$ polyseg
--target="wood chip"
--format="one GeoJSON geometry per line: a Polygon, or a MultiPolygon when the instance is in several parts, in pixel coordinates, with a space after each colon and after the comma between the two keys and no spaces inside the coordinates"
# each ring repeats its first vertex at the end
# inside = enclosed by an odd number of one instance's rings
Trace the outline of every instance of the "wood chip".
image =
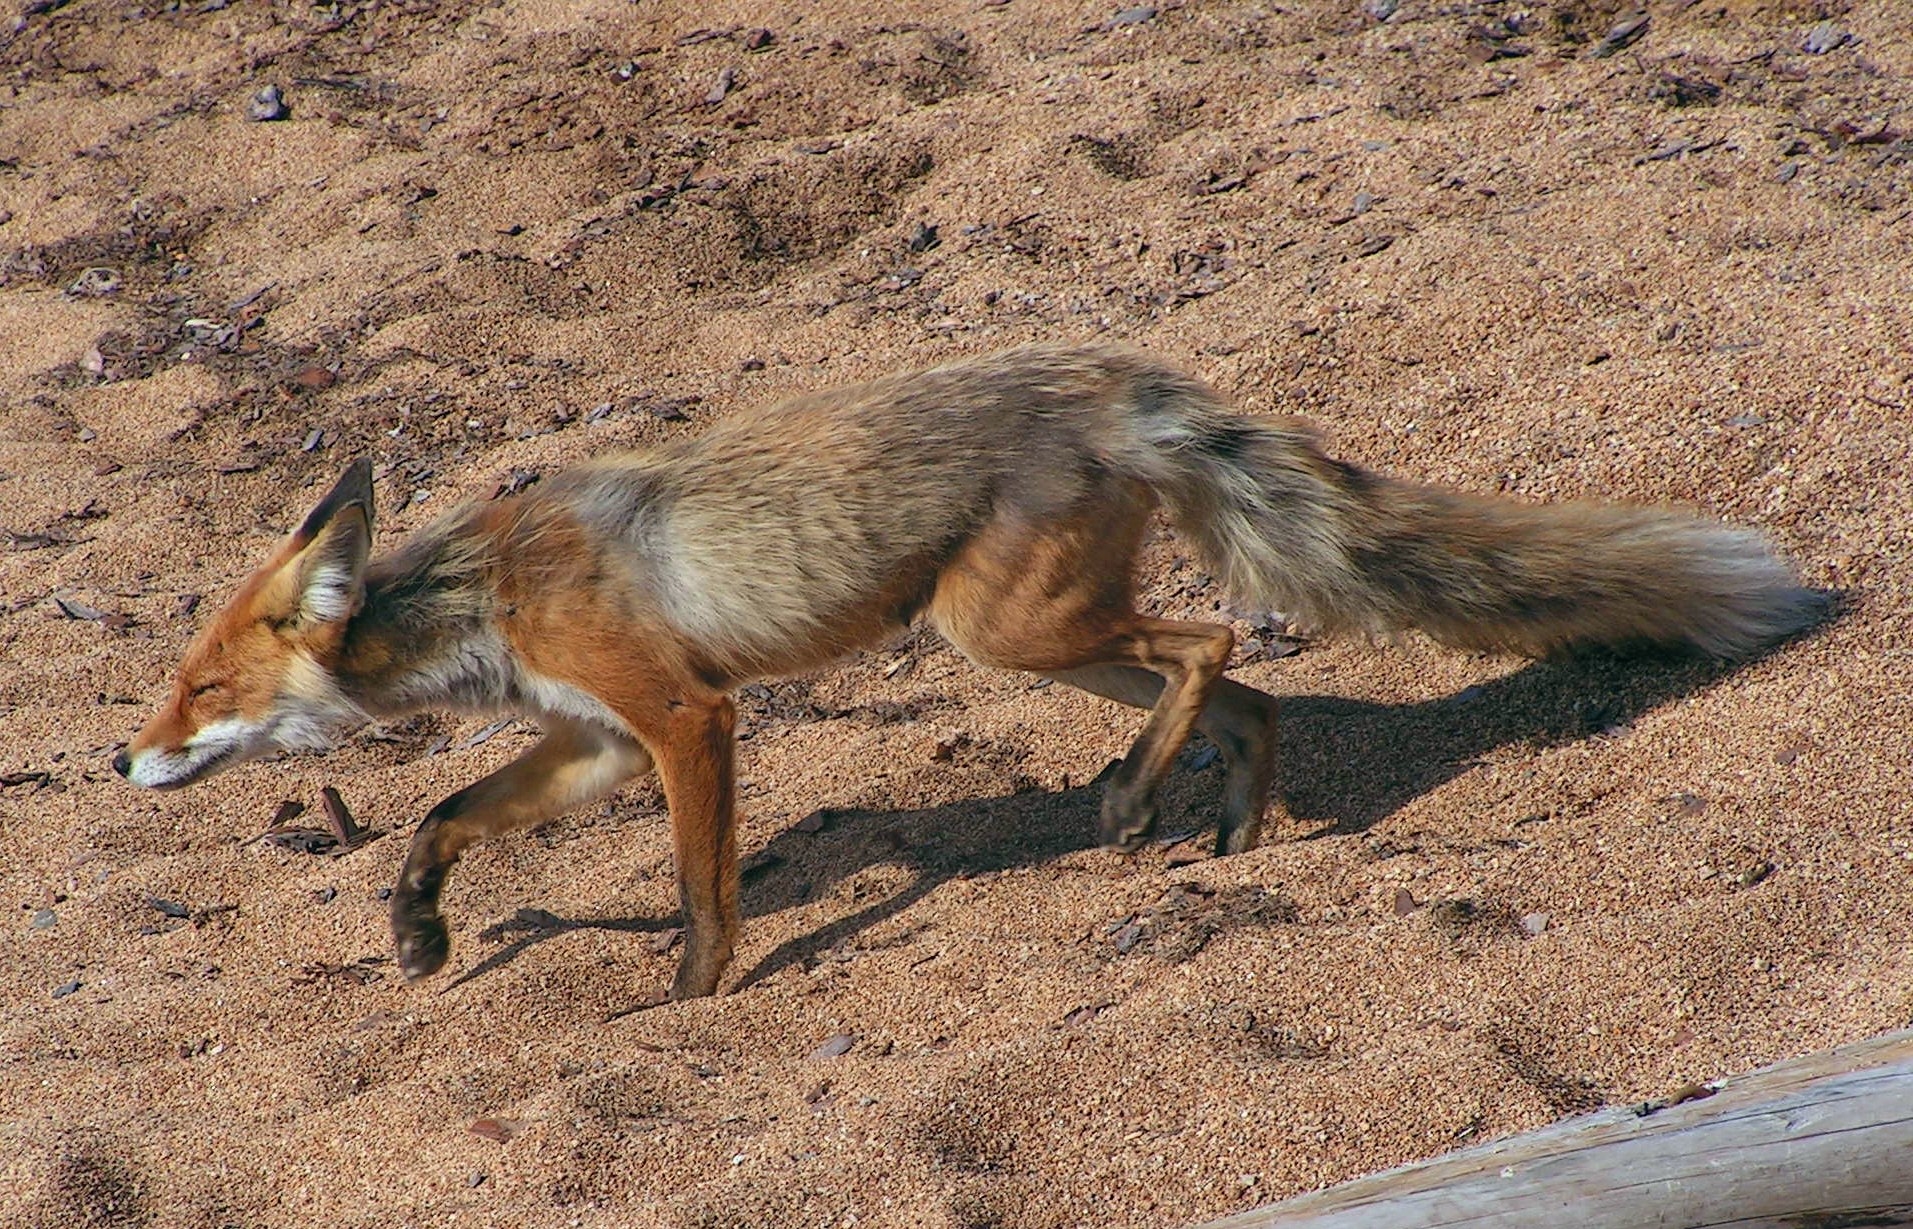
{"type": "Polygon", "coordinates": [[[331,833],[312,829],[292,829],[283,831],[262,833],[254,839],[269,845],[292,852],[314,855],[328,852],[337,847],[338,841],[331,833]]]}
{"type": "Polygon", "coordinates": [[[107,618],[107,612],[91,606],[77,600],[55,595],[53,599],[56,605],[67,618],[84,621],[99,621],[107,618]]]}
{"type": "Polygon", "coordinates": [[[505,718],[493,722],[482,728],[458,743],[458,749],[467,749],[481,745],[511,725],[515,718],[505,718]]]}
{"type": "Polygon", "coordinates": [[[1153,20],[1158,14],[1158,9],[1152,6],[1135,6],[1121,10],[1114,15],[1104,25],[1104,29],[1112,29],[1143,24],[1153,20]]]}
{"type": "Polygon", "coordinates": [[[328,829],[342,847],[349,849],[365,841],[366,832],[355,821],[337,789],[327,785],[321,792],[321,803],[328,829]]]}
{"type": "Polygon", "coordinates": [[[1639,13],[1621,21],[1611,28],[1605,37],[1589,51],[1591,58],[1606,58],[1631,45],[1647,33],[1650,25],[1650,17],[1645,13],[1639,13]]]}

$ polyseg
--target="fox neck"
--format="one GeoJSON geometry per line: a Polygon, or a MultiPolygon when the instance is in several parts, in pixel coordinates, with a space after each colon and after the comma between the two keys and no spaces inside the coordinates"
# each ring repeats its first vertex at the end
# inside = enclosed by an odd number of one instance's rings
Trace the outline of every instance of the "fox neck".
{"type": "Polygon", "coordinates": [[[350,621],[331,674],[343,696],[369,716],[388,717],[436,708],[487,709],[497,708],[509,670],[509,652],[491,617],[491,600],[474,567],[460,566],[430,542],[414,543],[394,555],[375,560],[368,570],[363,605],[350,621]]]}

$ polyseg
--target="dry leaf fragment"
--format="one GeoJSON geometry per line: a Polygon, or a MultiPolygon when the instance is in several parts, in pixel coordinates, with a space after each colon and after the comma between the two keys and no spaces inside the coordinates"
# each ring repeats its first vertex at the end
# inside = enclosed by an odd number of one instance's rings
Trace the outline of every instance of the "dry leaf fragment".
{"type": "Polygon", "coordinates": [[[308,392],[319,392],[331,388],[337,381],[337,374],[323,366],[311,365],[299,370],[292,375],[290,381],[295,387],[308,392]]]}
{"type": "Polygon", "coordinates": [[[1090,1022],[1114,1004],[1109,1001],[1081,1006],[1066,1014],[1062,1022],[1065,1027],[1080,1027],[1090,1022]]]}
{"type": "Polygon", "coordinates": [[[471,1134],[501,1144],[507,1142],[520,1132],[522,1124],[514,1120],[493,1118],[482,1118],[472,1122],[467,1129],[471,1134]]]}

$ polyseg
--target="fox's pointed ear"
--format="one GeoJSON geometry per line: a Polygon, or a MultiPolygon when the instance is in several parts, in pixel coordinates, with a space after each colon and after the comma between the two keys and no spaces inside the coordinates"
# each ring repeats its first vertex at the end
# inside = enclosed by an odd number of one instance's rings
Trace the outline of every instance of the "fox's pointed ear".
{"type": "Polygon", "coordinates": [[[356,504],[362,508],[364,519],[369,530],[373,517],[372,470],[370,460],[362,457],[352,463],[331,490],[312,510],[294,536],[302,546],[316,539],[328,523],[344,508],[356,504]]]}
{"type": "Polygon", "coordinates": [[[295,551],[283,569],[295,595],[297,621],[309,625],[340,622],[354,616],[363,606],[365,586],[364,575],[371,548],[373,499],[370,462],[364,459],[354,462],[326,497],[314,508],[294,536],[295,551]]]}

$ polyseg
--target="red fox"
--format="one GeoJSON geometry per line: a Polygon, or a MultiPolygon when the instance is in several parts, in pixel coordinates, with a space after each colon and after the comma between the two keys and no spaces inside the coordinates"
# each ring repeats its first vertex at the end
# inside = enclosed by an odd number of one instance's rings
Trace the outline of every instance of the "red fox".
{"type": "Polygon", "coordinates": [[[1163,362],[1124,347],[1037,345],[790,400],[731,417],[692,438],[584,464],[506,498],[452,510],[391,553],[374,559],[371,466],[359,460],[191,644],[167,702],[114,762],[137,786],[175,788],[276,748],[317,747],[363,720],[440,707],[527,714],[546,732],[531,751],[433,807],[414,835],[390,909],[401,969],[414,980],[440,970],[450,950],[439,902],[447,873],[471,842],[555,817],[656,766],[669,806],[686,943],[672,996],[713,994],[738,937],[732,689],[753,678],[802,672],[887,639],[921,614],[970,659],[1032,672],[1150,711],[1132,748],[1107,779],[1098,827],[1104,846],[1133,850],[1153,833],[1157,791],[1193,728],[1217,745],[1227,768],[1215,849],[1225,855],[1254,846],[1274,780],[1274,697],[1221,677],[1233,645],[1228,627],[1150,617],[1133,608],[1135,559],[1158,504],[1235,596],[1326,631],[1419,629],[1446,645],[1540,654],[1572,645],[1661,642],[1731,657],[1808,626],[1822,606],[1757,535],[1661,510],[1592,503],[1538,506],[1401,482],[1328,457],[1297,421],[1232,414],[1211,388],[1163,362]]]}

